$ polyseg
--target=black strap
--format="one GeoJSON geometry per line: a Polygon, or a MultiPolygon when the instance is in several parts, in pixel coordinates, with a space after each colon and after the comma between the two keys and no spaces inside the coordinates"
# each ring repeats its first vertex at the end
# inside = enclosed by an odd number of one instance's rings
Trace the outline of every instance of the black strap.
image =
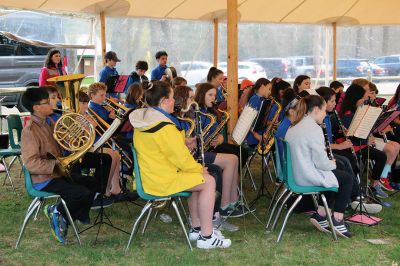
{"type": "MultiPolygon", "coordinates": [[[[155,133],[156,132],[167,125],[175,125],[175,124],[170,122],[164,121],[162,122],[161,122],[157,125],[156,126],[144,131],[141,132],[151,133],[155,133]]],[[[179,128],[178,129],[179,131],[179,128]]]]}

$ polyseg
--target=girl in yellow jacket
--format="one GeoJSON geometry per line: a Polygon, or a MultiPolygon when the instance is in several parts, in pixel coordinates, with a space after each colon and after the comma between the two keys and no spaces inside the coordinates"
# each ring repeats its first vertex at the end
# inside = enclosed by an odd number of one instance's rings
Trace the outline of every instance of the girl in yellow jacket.
{"type": "Polygon", "coordinates": [[[179,131],[174,121],[175,119],[172,115],[174,107],[173,91],[168,83],[160,81],[149,83],[144,98],[149,108],[138,109],[131,113],[129,118],[134,128],[134,142],[138,157],[144,191],[149,194],[159,196],[164,196],[184,191],[191,191],[192,195],[188,199],[189,210],[192,223],[190,234],[191,241],[197,239],[197,247],[205,249],[216,248],[228,248],[232,242],[213,232],[212,222],[213,208],[215,197],[215,183],[214,179],[207,170],[194,160],[185,144],[184,137],[184,132],[179,131]]]}

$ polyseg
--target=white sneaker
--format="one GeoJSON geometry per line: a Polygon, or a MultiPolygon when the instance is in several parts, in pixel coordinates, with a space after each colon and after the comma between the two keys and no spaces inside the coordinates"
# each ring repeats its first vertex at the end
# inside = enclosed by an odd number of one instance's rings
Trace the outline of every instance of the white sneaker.
{"type": "Polygon", "coordinates": [[[197,238],[197,248],[204,249],[223,248],[227,248],[231,246],[231,240],[229,239],[223,239],[219,237],[214,233],[213,233],[209,239],[204,238],[200,233],[198,240],[197,238]]]}
{"type": "MultiPolygon", "coordinates": [[[[362,202],[362,206],[361,208],[362,212],[366,212],[370,214],[374,214],[379,213],[382,209],[382,205],[375,203],[362,202]]],[[[352,209],[355,210],[360,210],[360,205],[359,207],[360,202],[358,201],[353,201],[351,204],[352,209]]]]}
{"type": "MultiPolygon", "coordinates": [[[[189,240],[192,241],[198,240],[199,236],[200,236],[201,232],[193,229],[192,227],[189,231],[189,240]]],[[[220,230],[216,229],[214,229],[213,232],[215,235],[221,239],[225,239],[225,238],[222,234],[220,230]]]]}

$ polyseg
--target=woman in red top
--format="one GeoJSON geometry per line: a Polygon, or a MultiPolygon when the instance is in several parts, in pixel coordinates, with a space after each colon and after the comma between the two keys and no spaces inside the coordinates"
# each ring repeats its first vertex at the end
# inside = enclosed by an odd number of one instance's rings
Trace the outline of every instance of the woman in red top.
{"type": "Polygon", "coordinates": [[[39,86],[55,86],[55,83],[51,82],[47,82],[47,79],[58,76],[64,75],[68,74],[67,73],[61,62],[61,55],[60,51],[55,49],[51,49],[48,53],[45,61],[44,66],[41,71],[39,79],[39,86]]]}

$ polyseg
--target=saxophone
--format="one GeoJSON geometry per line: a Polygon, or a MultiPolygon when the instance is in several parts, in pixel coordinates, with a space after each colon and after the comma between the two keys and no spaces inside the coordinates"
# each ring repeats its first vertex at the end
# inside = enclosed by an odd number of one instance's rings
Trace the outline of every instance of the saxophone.
{"type": "Polygon", "coordinates": [[[276,130],[276,123],[277,121],[282,108],[281,104],[276,101],[273,97],[269,98],[271,99],[272,103],[276,105],[277,109],[275,114],[263,135],[262,136],[262,141],[258,144],[256,148],[258,153],[261,155],[267,155],[270,150],[275,140],[274,134],[276,130]]]}
{"type": "MultiPolygon", "coordinates": [[[[207,151],[211,148],[211,144],[213,140],[223,129],[227,123],[230,117],[229,113],[220,109],[217,110],[220,112],[221,112],[224,118],[219,124],[215,131],[206,138],[204,142],[204,150],[207,151]]],[[[214,124],[210,122],[209,126],[210,125],[214,124]]],[[[214,120],[215,122],[215,117],[214,120]]],[[[205,133],[204,136],[206,135],[205,133]]]]}
{"type": "Polygon", "coordinates": [[[177,117],[177,119],[188,123],[189,124],[189,128],[185,133],[185,137],[188,138],[191,136],[194,131],[195,127],[195,121],[193,119],[185,117],[177,117]]]}

